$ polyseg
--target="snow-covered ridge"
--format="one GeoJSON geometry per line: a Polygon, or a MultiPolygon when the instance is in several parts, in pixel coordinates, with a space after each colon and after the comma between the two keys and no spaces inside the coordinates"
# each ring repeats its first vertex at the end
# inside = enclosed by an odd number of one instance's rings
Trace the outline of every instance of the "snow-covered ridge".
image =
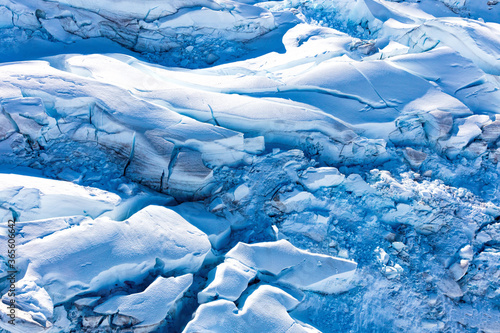
{"type": "MultiPolygon", "coordinates": [[[[500,104],[499,84],[468,59],[449,48],[437,48],[422,55],[408,54],[374,60],[385,54],[384,50],[365,59],[335,58],[335,54],[359,56],[358,50],[350,51],[354,39],[341,34],[326,38],[337,44],[319,45],[314,38],[282,55],[265,55],[248,64],[244,62],[191,72],[170,70],[149,65],[126,56],[113,57],[98,55],[52,57],[49,61],[6,64],[1,67],[3,96],[1,122],[3,130],[1,160],[44,169],[46,173],[70,180],[93,180],[101,167],[107,178],[126,176],[155,190],[170,194],[180,199],[205,197],[214,190],[212,168],[250,161],[252,155],[263,152],[265,145],[275,144],[299,148],[330,165],[381,164],[395,155],[386,149],[388,144],[406,150],[405,157],[418,168],[426,160],[410,152],[426,147],[444,158],[464,157],[472,161],[485,152],[495,164],[498,149],[497,120],[494,115],[500,104]],[[84,155],[88,156],[69,167],[63,156],[84,155]],[[328,57],[318,65],[314,61],[320,52],[327,52],[328,57]],[[247,76],[239,75],[242,64],[247,67],[247,76]],[[457,77],[457,68],[468,75],[457,77]],[[454,65],[439,65],[443,59],[454,65]],[[307,54],[312,48],[317,48],[316,54],[307,54]]],[[[311,32],[307,26],[300,25],[291,30],[290,35],[308,36],[311,32]]]]}
{"type": "MultiPolygon", "coordinates": [[[[25,1],[1,0],[0,5],[0,32],[3,37],[2,52],[7,59],[13,59],[17,56],[31,57],[20,50],[19,43],[48,49],[63,49],[74,43],[79,44],[81,48],[99,49],[103,47],[110,48],[103,40],[109,40],[135,52],[142,53],[146,58],[161,63],[192,67],[204,67],[218,61],[240,57],[243,53],[252,52],[262,54],[276,46],[258,42],[256,38],[274,32],[268,43],[280,43],[279,38],[289,26],[302,22],[319,24],[342,30],[365,39],[378,38],[381,45],[396,39],[412,49],[427,49],[438,44],[445,45],[460,43],[470,33],[488,34],[492,30],[499,30],[493,22],[499,22],[496,3],[492,1],[456,2],[446,0],[404,1],[363,0],[354,1],[344,0],[324,1],[315,0],[273,1],[269,2],[253,1],[206,0],[168,1],[149,0],[140,2],[107,0],[97,1],[66,0],[62,1],[25,1]],[[465,25],[476,24],[483,25],[482,29],[463,29],[461,22],[451,23],[447,16],[481,18],[488,22],[471,21],[465,25]],[[47,40],[60,46],[50,45],[47,40]],[[88,40],[96,40],[94,44],[88,40]]],[[[498,71],[497,57],[484,62],[489,52],[476,55],[476,60],[498,71]]],[[[479,43],[475,49],[489,48],[488,44],[479,43]]],[[[471,36],[467,46],[474,45],[475,36],[471,36]]],[[[471,55],[476,52],[464,51],[471,55]]],[[[119,53],[124,50],[116,47],[119,53]]],[[[32,50],[35,54],[41,51],[32,50]]]]}
{"type": "MultiPolygon", "coordinates": [[[[231,1],[196,0],[190,1],[165,1],[151,0],[138,2],[134,1],[81,1],[77,0],[61,1],[24,1],[20,2],[5,0],[0,3],[0,30],[7,35],[11,34],[21,39],[47,39],[64,43],[72,43],[87,39],[106,38],[136,52],[157,53],[180,47],[208,46],[212,43],[221,44],[228,42],[248,41],[275,28],[274,17],[266,10],[259,7],[231,1]]],[[[218,55],[208,52],[200,55],[200,61],[210,64],[218,60],[218,55]]]]}

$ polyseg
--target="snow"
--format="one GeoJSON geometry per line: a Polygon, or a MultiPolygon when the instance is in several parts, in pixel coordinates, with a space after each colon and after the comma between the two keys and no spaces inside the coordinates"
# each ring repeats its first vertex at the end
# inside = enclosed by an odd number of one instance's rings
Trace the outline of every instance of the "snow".
{"type": "Polygon", "coordinates": [[[120,315],[129,316],[137,319],[139,326],[149,326],[158,323],[163,320],[171,309],[173,305],[186,291],[192,283],[192,275],[188,274],[183,276],[167,278],[159,277],[141,293],[113,297],[95,308],[94,311],[98,313],[109,314],[119,313],[120,315]]]}
{"type": "MultiPolygon", "coordinates": [[[[215,42],[217,46],[221,43],[232,44],[253,39],[275,28],[274,17],[270,12],[262,8],[238,2],[203,0],[165,2],[152,0],[138,4],[132,1],[119,2],[113,0],[101,2],[95,1],[67,0],[44,2],[30,0],[19,4],[9,0],[4,2],[1,28],[10,29],[11,25],[6,22],[9,16],[13,17],[14,33],[25,34],[19,38],[25,41],[32,32],[43,29],[41,33],[33,37],[38,40],[54,40],[68,44],[91,38],[105,38],[138,52],[158,52],[198,45],[204,45],[211,48],[210,43],[215,42]]],[[[204,60],[207,64],[211,64],[210,56],[205,55],[204,60]]],[[[216,46],[214,52],[221,52],[216,46]]],[[[7,46],[5,51],[10,52],[7,46]]]]}
{"type": "Polygon", "coordinates": [[[404,156],[411,166],[415,167],[416,168],[420,167],[427,157],[427,153],[421,152],[409,147],[407,147],[403,152],[404,156]]]}
{"type": "Polygon", "coordinates": [[[32,281],[48,292],[55,303],[63,302],[77,295],[103,290],[116,283],[121,284],[125,281],[141,281],[160,261],[163,271],[194,272],[200,267],[210,248],[208,237],[171,210],[157,206],[148,206],[125,221],[119,222],[104,218],[84,222],[80,224],[19,246],[19,251],[26,254],[24,258],[31,258],[30,262],[22,258],[20,264],[23,278],[21,281],[32,281]],[[151,242],[150,237],[154,233],[156,242],[151,242]],[[106,259],[110,253],[113,257],[113,262],[106,259]]]}
{"type": "Polygon", "coordinates": [[[126,331],[303,332],[399,331],[495,331],[498,325],[500,210],[500,18],[497,1],[428,0],[293,0],[277,1],[181,0],[164,1],[0,0],[0,244],[0,328],[12,332],[126,331]],[[9,325],[8,219],[16,219],[16,327],[9,325]]]}
{"type": "Polygon", "coordinates": [[[322,168],[310,168],[305,171],[302,177],[302,182],[306,188],[310,191],[314,191],[322,187],[326,187],[337,186],[342,183],[346,176],[340,174],[337,168],[329,167],[324,167],[322,168]]]}
{"type": "MultiPolygon", "coordinates": [[[[15,211],[21,221],[40,220],[60,217],[80,215],[89,216],[95,218],[107,212],[113,211],[122,203],[122,199],[118,195],[95,188],[84,187],[68,182],[57,181],[49,179],[12,174],[6,174],[2,173],[0,176],[0,199],[2,203],[1,211],[4,218],[10,214],[9,209],[15,211]]],[[[56,219],[50,227],[55,227],[55,224],[65,224],[64,220],[59,223],[56,219]]],[[[40,234],[34,238],[43,236],[40,234]]],[[[40,228],[42,233],[44,228],[40,228]]],[[[32,224],[34,229],[37,227],[32,224]]]]}
{"type": "Polygon", "coordinates": [[[207,235],[214,249],[220,249],[228,243],[231,230],[231,225],[229,221],[216,215],[204,211],[204,207],[202,203],[186,202],[171,208],[174,211],[180,215],[191,224],[199,229],[207,235]]]}
{"type": "Polygon", "coordinates": [[[219,295],[219,290],[222,295],[228,294],[233,299],[237,293],[234,288],[241,292],[243,286],[259,272],[263,275],[272,275],[276,283],[293,286],[300,289],[328,293],[333,293],[343,290],[347,281],[353,276],[357,266],[355,262],[327,256],[314,254],[296,248],[287,241],[281,240],[276,242],[249,244],[240,243],[226,254],[224,263],[219,274],[215,273],[214,279],[203,292],[205,298],[209,295],[214,297],[219,295]],[[233,276],[237,276],[234,284],[226,285],[223,276],[228,275],[233,276]]]}
{"type": "Polygon", "coordinates": [[[298,300],[277,287],[268,286],[264,285],[259,287],[252,293],[248,297],[241,308],[236,307],[234,303],[224,300],[219,300],[206,304],[202,304],[196,312],[194,318],[186,327],[183,332],[197,332],[201,331],[222,332],[232,331],[237,332],[241,331],[264,332],[319,332],[310,326],[303,325],[292,318],[287,312],[291,310],[298,304],[298,300]]]}

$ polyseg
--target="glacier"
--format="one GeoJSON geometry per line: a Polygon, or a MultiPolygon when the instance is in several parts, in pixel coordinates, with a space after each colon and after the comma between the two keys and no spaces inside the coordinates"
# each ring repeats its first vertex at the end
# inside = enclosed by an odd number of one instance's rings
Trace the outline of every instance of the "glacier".
{"type": "Polygon", "coordinates": [[[143,0],[0,0],[0,332],[500,332],[500,1],[488,0],[143,0]]]}

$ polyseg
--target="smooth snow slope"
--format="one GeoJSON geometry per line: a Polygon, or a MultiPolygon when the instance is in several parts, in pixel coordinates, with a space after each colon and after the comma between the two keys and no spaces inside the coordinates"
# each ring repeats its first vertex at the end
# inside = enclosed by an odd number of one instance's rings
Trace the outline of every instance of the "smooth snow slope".
{"type": "Polygon", "coordinates": [[[500,6],[496,1],[402,0],[327,0],[241,1],[219,0],[160,1],[0,0],[0,297],[0,331],[13,332],[498,332],[500,321],[500,6]],[[9,324],[8,219],[16,219],[16,327],[9,324]]]}

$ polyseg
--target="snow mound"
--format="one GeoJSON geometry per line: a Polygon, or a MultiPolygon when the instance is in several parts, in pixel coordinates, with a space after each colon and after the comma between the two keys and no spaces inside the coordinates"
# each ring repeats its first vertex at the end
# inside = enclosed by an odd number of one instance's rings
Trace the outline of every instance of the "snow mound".
{"type": "Polygon", "coordinates": [[[68,182],[58,181],[44,178],[0,173],[0,210],[3,219],[10,217],[12,211],[18,220],[23,221],[39,220],[60,217],[81,215],[95,218],[107,212],[113,211],[122,203],[122,199],[118,195],[95,188],[85,187],[68,182]]]}
{"type": "MultiPolygon", "coordinates": [[[[188,273],[198,271],[211,247],[207,236],[174,212],[166,208],[158,206],[148,206],[123,222],[112,221],[108,217],[85,221],[78,225],[54,233],[45,237],[32,240],[19,246],[19,252],[23,253],[18,268],[21,276],[20,285],[33,285],[38,292],[33,292],[18,290],[18,297],[27,298],[29,304],[40,302],[49,294],[51,302],[56,304],[70,300],[74,297],[91,293],[105,295],[118,286],[140,284],[148,275],[157,271],[164,274],[171,272],[188,273]],[[110,254],[114,260],[107,260],[110,254]]],[[[29,313],[32,317],[38,316],[37,312],[20,302],[19,310],[29,313]]],[[[51,316],[43,312],[45,320],[41,320],[46,327],[51,316]]],[[[52,307],[48,306],[46,310],[52,312],[52,307]]]]}
{"type": "Polygon", "coordinates": [[[282,240],[275,242],[248,244],[240,243],[226,254],[224,263],[218,266],[213,274],[213,279],[203,291],[198,294],[200,302],[206,302],[211,299],[222,298],[235,301],[247,287],[248,283],[257,276],[262,280],[268,280],[287,286],[292,286],[299,289],[315,291],[325,293],[335,293],[346,289],[346,284],[354,274],[357,266],[355,262],[323,255],[312,253],[298,249],[287,241],[282,240]]]}
{"type": "Polygon", "coordinates": [[[136,327],[144,327],[157,324],[163,320],[172,308],[174,304],[186,291],[192,283],[192,275],[188,274],[178,277],[164,278],[160,276],[143,291],[144,292],[122,296],[116,296],[94,308],[94,312],[105,314],[113,314],[117,313],[123,316],[128,316],[134,318],[136,322],[136,327]]]}
{"type": "Polygon", "coordinates": [[[320,332],[309,325],[304,325],[291,317],[288,312],[292,310],[298,305],[299,301],[295,298],[279,288],[271,286],[264,285],[259,287],[248,296],[240,309],[232,302],[225,300],[217,300],[200,306],[196,312],[193,320],[189,322],[183,332],[198,332],[202,331],[219,332],[248,332],[320,332]]]}

